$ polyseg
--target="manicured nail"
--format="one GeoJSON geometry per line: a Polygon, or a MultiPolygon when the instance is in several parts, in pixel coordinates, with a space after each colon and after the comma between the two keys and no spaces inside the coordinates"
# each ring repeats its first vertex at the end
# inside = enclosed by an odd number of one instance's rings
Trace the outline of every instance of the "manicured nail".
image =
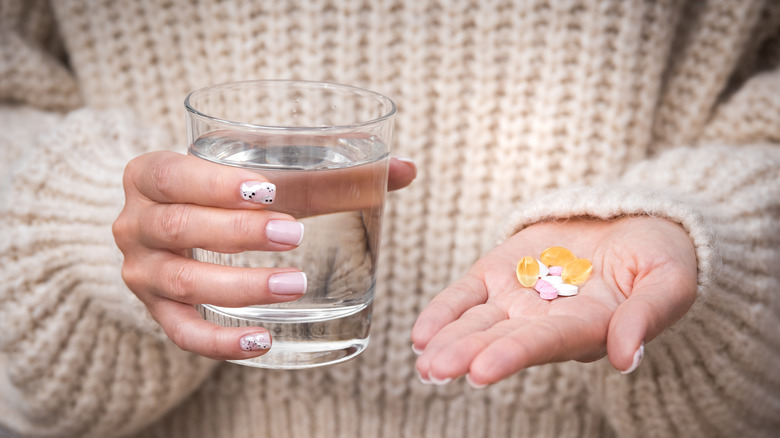
{"type": "Polygon", "coordinates": [[[303,238],[304,226],[301,222],[284,220],[270,220],[266,227],[266,235],[269,240],[277,243],[295,245],[299,245],[303,238]]]}
{"type": "Polygon", "coordinates": [[[430,376],[430,380],[434,385],[441,386],[445,385],[451,382],[454,379],[450,378],[439,379],[432,377],[434,376],[430,376]]]}
{"type": "Polygon", "coordinates": [[[240,348],[245,351],[250,351],[267,350],[271,348],[271,343],[270,336],[266,333],[254,333],[252,334],[245,335],[239,339],[240,348]]]}
{"type": "Polygon", "coordinates": [[[276,188],[274,184],[269,182],[248,181],[241,184],[240,191],[243,199],[251,202],[265,204],[270,204],[274,202],[276,192],[276,188]]]}
{"type": "Polygon", "coordinates": [[[301,272],[287,272],[272,275],[268,281],[268,286],[271,293],[281,295],[293,295],[304,294],[307,289],[307,278],[305,273],[301,272]]]}
{"type": "Polygon", "coordinates": [[[644,356],[645,346],[643,341],[639,348],[635,351],[632,364],[628,369],[621,372],[622,375],[628,374],[632,372],[637,369],[642,360],[644,356]]]}
{"type": "Polygon", "coordinates": [[[421,383],[425,385],[429,385],[433,383],[432,381],[427,379],[428,378],[423,377],[421,373],[420,372],[416,370],[417,376],[421,383]]]}
{"type": "Polygon", "coordinates": [[[412,159],[404,157],[394,157],[397,159],[402,162],[407,164],[407,165],[411,166],[414,172],[415,178],[417,174],[417,168],[416,163],[412,159]]]}
{"type": "Polygon", "coordinates": [[[466,378],[467,382],[472,388],[476,389],[480,389],[485,387],[489,385],[485,384],[477,384],[472,381],[469,374],[466,374],[466,378]]]}

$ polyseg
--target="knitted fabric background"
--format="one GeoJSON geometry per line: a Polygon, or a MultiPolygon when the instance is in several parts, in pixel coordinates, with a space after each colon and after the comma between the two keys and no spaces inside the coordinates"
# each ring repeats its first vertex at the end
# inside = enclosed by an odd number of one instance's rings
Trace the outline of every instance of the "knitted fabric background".
{"type": "Polygon", "coordinates": [[[780,359],[780,270],[780,93],[780,4],[769,0],[652,1],[370,0],[267,2],[172,0],[84,0],[40,1],[4,0],[0,4],[0,112],[3,151],[0,228],[0,424],[25,436],[272,437],[731,436],[770,436],[780,425],[780,374],[773,365],[780,359]],[[300,372],[263,371],[194,357],[173,346],[121,280],[121,258],[109,229],[123,205],[122,170],[131,157],[155,149],[186,151],[183,98],[191,90],[220,82],[260,78],[293,78],[336,81],[364,87],[391,96],[398,106],[394,154],[415,159],[420,175],[410,187],[388,195],[370,347],[356,360],[332,367],[300,372]],[[536,366],[488,388],[473,391],[462,379],[443,387],[423,386],[415,375],[409,332],[423,306],[501,238],[539,220],[586,215],[608,219],[630,214],[653,214],[682,223],[697,248],[700,298],[686,317],[647,346],[646,359],[635,373],[623,377],[605,361],[536,366]]]}

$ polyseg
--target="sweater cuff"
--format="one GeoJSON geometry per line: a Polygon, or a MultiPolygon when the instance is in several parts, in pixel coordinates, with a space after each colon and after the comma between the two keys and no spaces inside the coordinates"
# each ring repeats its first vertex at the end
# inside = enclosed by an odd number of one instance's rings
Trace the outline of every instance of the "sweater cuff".
{"type": "Polygon", "coordinates": [[[712,274],[720,263],[720,256],[716,246],[713,230],[706,224],[700,211],[692,201],[680,195],[638,186],[613,184],[591,187],[579,187],[548,192],[520,205],[512,212],[499,233],[498,240],[502,241],[534,223],[578,217],[588,217],[606,220],[611,220],[628,216],[652,216],[666,219],[681,225],[689,235],[694,246],[697,258],[698,284],[699,304],[712,280],[712,274]]]}

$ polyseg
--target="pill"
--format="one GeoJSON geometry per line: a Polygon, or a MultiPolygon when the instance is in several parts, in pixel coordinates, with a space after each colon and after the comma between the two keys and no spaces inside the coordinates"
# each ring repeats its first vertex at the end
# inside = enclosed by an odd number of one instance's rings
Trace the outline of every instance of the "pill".
{"type": "Polygon", "coordinates": [[[540,259],[546,266],[564,266],[577,258],[570,250],[559,246],[553,246],[546,249],[541,253],[540,259]]]}
{"type": "Polygon", "coordinates": [[[593,267],[589,259],[575,259],[565,265],[561,275],[564,283],[566,283],[577,286],[587,280],[591,273],[593,267]]]}
{"type": "Polygon", "coordinates": [[[578,294],[578,286],[564,283],[556,284],[553,285],[557,292],[558,296],[573,296],[578,294]]]}
{"type": "Polygon", "coordinates": [[[516,275],[521,284],[526,287],[533,287],[538,279],[539,271],[539,265],[536,260],[530,256],[526,256],[521,259],[517,266],[516,275]]]}
{"type": "Polygon", "coordinates": [[[561,276],[563,270],[563,266],[553,266],[548,269],[548,275],[553,276],[561,276]]]}
{"type": "Polygon", "coordinates": [[[555,287],[550,283],[542,279],[539,279],[534,286],[534,289],[539,292],[540,292],[545,289],[552,288],[550,287],[555,287]]]}
{"type": "Polygon", "coordinates": [[[544,263],[539,260],[537,260],[537,261],[539,265],[539,272],[538,276],[540,277],[544,277],[548,275],[549,271],[549,269],[544,263]]]}
{"type": "Polygon", "coordinates": [[[553,285],[560,284],[563,282],[562,278],[559,276],[549,275],[545,277],[542,277],[542,279],[549,283],[553,285]]]}
{"type": "Polygon", "coordinates": [[[553,287],[549,288],[546,288],[541,291],[540,292],[540,298],[547,300],[552,300],[557,298],[559,294],[557,290],[553,287]]]}

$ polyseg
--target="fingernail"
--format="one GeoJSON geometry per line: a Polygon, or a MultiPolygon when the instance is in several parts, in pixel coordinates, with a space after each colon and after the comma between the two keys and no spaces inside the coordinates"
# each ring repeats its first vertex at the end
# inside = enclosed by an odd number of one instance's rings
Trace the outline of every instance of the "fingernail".
{"type": "Polygon", "coordinates": [[[422,383],[425,385],[429,385],[433,383],[432,381],[425,378],[422,375],[418,370],[416,370],[417,376],[421,383],[422,383]]]}
{"type": "Polygon", "coordinates": [[[423,354],[422,353],[423,351],[419,349],[413,344],[412,344],[411,348],[413,352],[417,355],[423,354]]]}
{"type": "Polygon", "coordinates": [[[413,168],[415,177],[416,177],[417,173],[417,168],[416,163],[412,159],[404,157],[396,157],[399,161],[403,162],[409,165],[413,168]]]}
{"type": "Polygon", "coordinates": [[[301,272],[288,272],[286,273],[279,273],[271,276],[268,281],[268,286],[271,293],[281,295],[291,295],[304,294],[307,289],[307,278],[305,273],[301,272]]]}
{"type": "Polygon", "coordinates": [[[467,382],[471,387],[475,389],[479,389],[483,388],[487,386],[487,384],[477,384],[473,382],[469,374],[466,374],[466,378],[467,382]]]}
{"type": "Polygon", "coordinates": [[[240,191],[243,199],[251,202],[265,204],[270,204],[274,202],[276,191],[276,186],[272,183],[268,182],[248,181],[241,184],[240,191]]]}
{"type": "Polygon", "coordinates": [[[635,371],[641,362],[644,356],[645,346],[643,341],[639,348],[635,351],[632,364],[628,369],[621,372],[621,374],[625,375],[635,371]]]}
{"type": "Polygon", "coordinates": [[[299,245],[303,239],[304,227],[303,223],[295,221],[281,220],[270,220],[266,227],[266,236],[271,241],[282,244],[299,245]]]}
{"type": "Polygon", "coordinates": [[[434,385],[441,386],[445,385],[451,382],[452,378],[437,379],[432,376],[429,376],[431,381],[434,385]]]}
{"type": "Polygon", "coordinates": [[[252,334],[245,335],[239,339],[240,348],[245,351],[250,351],[267,350],[271,348],[271,343],[270,336],[266,333],[254,333],[252,334]]]}

